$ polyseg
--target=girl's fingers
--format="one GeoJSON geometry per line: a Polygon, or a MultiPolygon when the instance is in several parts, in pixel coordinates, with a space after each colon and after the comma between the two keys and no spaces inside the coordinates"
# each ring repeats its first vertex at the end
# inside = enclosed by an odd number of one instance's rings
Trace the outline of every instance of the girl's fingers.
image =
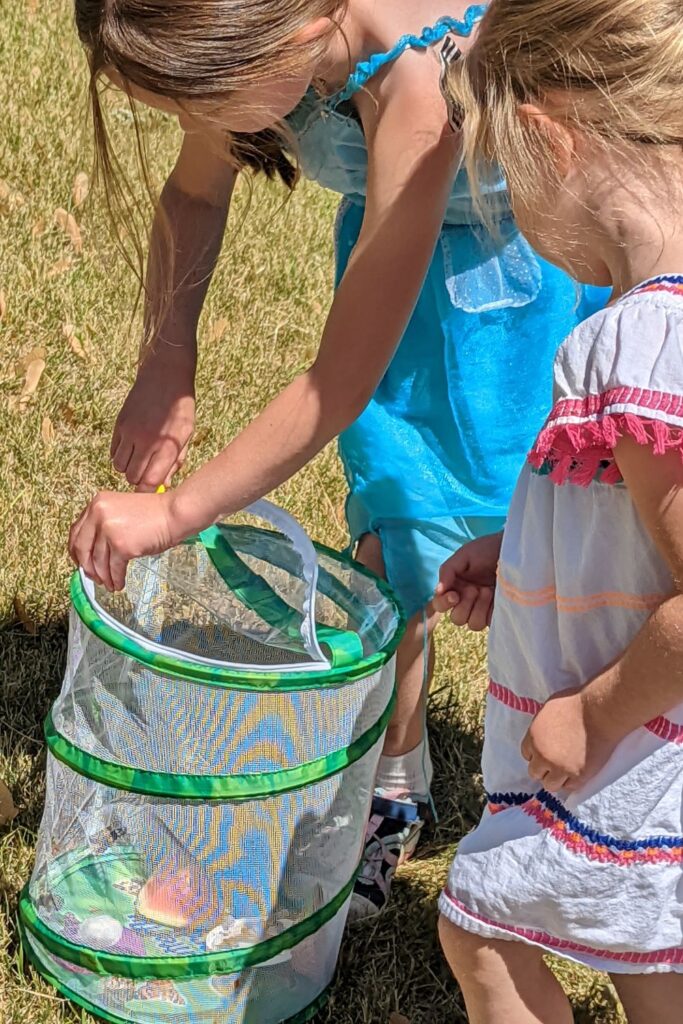
{"type": "Polygon", "coordinates": [[[126,473],[126,478],[129,484],[136,487],[140,485],[145,474],[149,463],[154,456],[156,449],[149,451],[137,448],[133,452],[127,466],[126,473]]]}
{"type": "Polygon", "coordinates": [[[110,550],[109,558],[110,574],[112,582],[112,589],[116,591],[122,591],[125,587],[127,566],[128,562],[123,558],[110,550]]]}
{"type": "Polygon", "coordinates": [[[530,757],[526,758],[528,761],[528,773],[530,777],[538,781],[543,781],[550,772],[550,767],[545,760],[539,757],[533,750],[530,757]]]}
{"type": "Polygon", "coordinates": [[[478,588],[472,585],[464,585],[459,588],[459,600],[456,606],[451,612],[451,621],[457,626],[465,626],[468,624],[472,611],[474,605],[478,595],[478,588]]]}
{"type": "Polygon", "coordinates": [[[76,546],[78,536],[87,511],[87,508],[82,511],[77,519],[72,525],[69,532],[68,547],[70,557],[77,565],[76,546]]]}
{"type": "Polygon", "coordinates": [[[544,788],[550,792],[558,792],[566,788],[569,781],[568,777],[564,771],[560,770],[553,770],[548,772],[544,780],[544,788]]]}
{"type": "Polygon", "coordinates": [[[468,624],[470,629],[474,631],[482,631],[487,627],[493,598],[493,589],[489,587],[480,587],[478,595],[474,603],[468,624]]]}
{"type": "Polygon", "coordinates": [[[116,453],[121,441],[121,436],[117,426],[115,428],[112,436],[112,440],[110,446],[110,456],[113,461],[115,459],[116,453]]]}
{"type": "Polygon", "coordinates": [[[81,517],[80,526],[74,539],[72,557],[78,566],[83,569],[86,575],[98,583],[102,582],[99,577],[93,561],[93,549],[96,537],[96,531],[88,508],[81,517]]]}
{"type": "Polygon", "coordinates": [[[438,587],[433,600],[433,606],[435,611],[441,613],[446,613],[450,611],[459,603],[460,597],[456,591],[446,591],[445,588],[440,591],[438,587]]]}
{"type": "Polygon", "coordinates": [[[172,476],[177,464],[178,452],[177,446],[172,441],[165,441],[151,456],[140,478],[138,485],[141,490],[155,490],[160,484],[165,484],[170,474],[172,476]]]}
{"type": "Polygon", "coordinates": [[[454,554],[441,565],[439,573],[440,586],[444,588],[442,592],[452,590],[458,578],[467,569],[468,561],[467,557],[463,555],[461,549],[454,554]]]}
{"type": "Polygon", "coordinates": [[[95,571],[99,579],[108,591],[114,591],[114,586],[111,575],[110,566],[110,552],[109,545],[106,539],[101,535],[95,538],[92,555],[92,563],[95,571]]]}
{"type": "Polygon", "coordinates": [[[120,438],[115,449],[112,453],[112,463],[117,472],[124,474],[126,473],[134,451],[134,446],[132,442],[120,438]]]}

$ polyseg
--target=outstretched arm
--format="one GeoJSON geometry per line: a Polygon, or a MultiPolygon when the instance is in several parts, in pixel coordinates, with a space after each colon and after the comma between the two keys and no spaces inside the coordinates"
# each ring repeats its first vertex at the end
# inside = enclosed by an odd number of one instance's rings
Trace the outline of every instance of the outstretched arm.
{"type": "Polygon", "coordinates": [[[371,397],[398,344],[415,305],[438,238],[458,156],[458,143],[445,124],[445,107],[436,94],[433,107],[426,106],[424,96],[434,92],[434,69],[425,65],[424,91],[411,76],[410,87],[400,88],[397,81],[379,110],[369,102],[365,128],[370,153],[367,205],[362,231],[330,312],[317,358],[311,367],[284,389],[225,450],[185,481],[177,490],[165,496],[140,496],[105,494],[98,497],[72,528],[71,555],[94,577],[108,586],[123,587],[126,561],[141,554],[161,550],[263,496],[299,470],[327,443],[357,418],[371,397]]]}
{"type": "Polygon", "coordinates": [[[183,462],[194,424],[194,382],[197,353],[196,345],[197,325],[219,253],[236,173],[205,135],[187,134],[184,140],[179,157],[163,190],[151,234],[145,308],[145,333],[147,345],[133,386],[117,418],[111,445],[113,465],[131,484],[148,490],[169,481],[183,462]],[[167,280],[167,270],[172,267],[172,280],[167,280]],[[166,295],[170,284],[172,300],[166,295]]]}

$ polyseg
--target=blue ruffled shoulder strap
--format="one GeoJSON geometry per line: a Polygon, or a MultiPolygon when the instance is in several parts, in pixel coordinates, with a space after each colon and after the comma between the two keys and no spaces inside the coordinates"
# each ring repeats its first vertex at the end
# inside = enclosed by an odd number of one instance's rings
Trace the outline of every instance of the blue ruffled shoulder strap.
{"type": "Polygon", "coordinates": [[[440,19],[434,26],[425,28],[420,35],[404,34],[389,51],[373,55],[367,60],[360,62],[349,78],[344,88],[331,99],[331,104],[335,106],[349,100],[357,92],[383,67],[395,60],[408,49],[425,49],[440,41],[450,32],[463,36],[469,36],[486,11],[486,4],[469,6],[462,20],[446,17],[440,19]]]}

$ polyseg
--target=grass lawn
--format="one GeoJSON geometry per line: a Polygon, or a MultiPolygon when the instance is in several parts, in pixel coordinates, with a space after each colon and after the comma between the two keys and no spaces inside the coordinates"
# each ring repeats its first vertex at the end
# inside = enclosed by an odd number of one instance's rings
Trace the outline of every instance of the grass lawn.
{"type": "MultiPolygon", "coordinates": [[[[22,961],[16,930],[17,892],[29,876],[44,794],[43,718],[58,691],[65,658],[69,568],[65,547],[69,524],[96,487],[119,485],[107,459],[113,421],[133,375],[137,340],[129,321],[136,285],[108,235],[98,195],[74,207],[73,186],[77,174],[90,171],[91,154],[85,103],[85,64],[73,35],[67,0],[0,0],[0,94],[3,98],[0,132],[0,481],[0,776],[10,785],[20,814],[0,832],[0,1020],[4,1024],[56,1024],[93,1019],[64,1004],[22,961]],[[79,233],[64,231],[65,214],[72,211],[79,233]]],[[[189,463],[194,466],[224,445],[313,356],[330,296],[332,272],[331,232],[336,198],[307,184],[284,206],[282,191],[257,185],[247,211],[247,189],[240,190],[228,242],[201,325],[198,428],[189,463]]],[[[482,641],[443,628],[439,637],[439,663],[430,713],[436,771],[435,799],[443,817],[415,861],[401,872],[391,908],[378,922],[359,927],[345,941],[338,981],[328,1008],[319,1015],[319,1024],[384,1024],[398,1011],[412,1024],[449,1024],[465,1020],[458,993],[441,962],[435,939],[435,901],[458,839],[476,822],[481,804],[479,760],[485,667],[482,641]]],[[[343,478],[332,448],[274,496],[318,538],[337,547],[345,544],[343,478]]],[[[575,1001],[577,1022],[607,1024],[620,1020],[605,981],[561,964],[557,969],[575,1001]]],[[[177,143],[176,128],[157,113],[144,114],[154,171],[160,178],[170,166],[177,143]]],[[[133,167],[133,135],[125,102],[112,96],[111,114],[120,155],[133,167]]]]}

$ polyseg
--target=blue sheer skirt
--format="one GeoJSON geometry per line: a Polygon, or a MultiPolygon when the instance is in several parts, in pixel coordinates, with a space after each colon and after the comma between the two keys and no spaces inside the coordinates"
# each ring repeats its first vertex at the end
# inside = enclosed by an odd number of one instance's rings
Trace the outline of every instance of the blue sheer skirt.
{"type": "MultiPolygon", "coordinates": [[[[370,531],[382,540],[387,575],[409,616],[424,606],[434,591],[440,563],[469,538],[501,529],[520,469],[552,402],[552,363],[559,344],[578,323],[606,303],[608,290],[580,287],[557,268],[540,259],[508,219],[501,224],[502,242],[494,250],[484,229],[468,225],[445,225],[412,317],[391,364],[364,413],[340,437],[339,448],[349,487],[347,516],[353,541],[370,531]]],[[[360,231],[364,210],[359,203],[343,202],[339,211],[336,236],[337,280],[341,279],[360,231]]]]}

